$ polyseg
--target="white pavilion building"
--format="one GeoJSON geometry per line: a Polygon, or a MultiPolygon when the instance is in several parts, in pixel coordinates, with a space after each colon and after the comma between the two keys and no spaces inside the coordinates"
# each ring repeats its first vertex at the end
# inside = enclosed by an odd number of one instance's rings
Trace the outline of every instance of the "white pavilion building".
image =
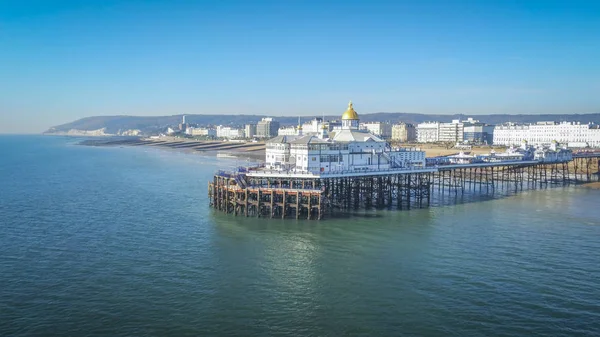
{"type": "Polygon", "coordinates": [[[365,130],[359,130],[359,117],[350,101],[347,109],[342,115],[342,128],[328,134],[326,127],[322,127],[318,136],[302,134],[302,126],[298,125],[298,134],[294,136],[279,136],[269,140],[266,147],[265,169],[300,174],[352,173],[394,170],[405,170],[425,167],[425,151],[402,149],[392,149],[387,142],[365,130]]]}

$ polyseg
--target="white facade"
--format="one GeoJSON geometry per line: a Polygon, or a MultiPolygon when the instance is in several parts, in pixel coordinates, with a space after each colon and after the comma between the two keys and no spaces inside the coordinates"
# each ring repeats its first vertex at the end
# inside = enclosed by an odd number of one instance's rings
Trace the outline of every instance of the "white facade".
{"type": "MultiPolygon", "coordinates": [[[[267,151],[267,167],[271,169],[281,168],[297,173],[329,173],[352,172],[363,172],[418,167],[425,167],[425,151],[400,149],[392,150],[385,141],[377,138],[368,137],[366,141],[359,140],[346,142],[329,139],[325,140],[309,135],[290,141],[289,148],[289,160],[287,165],[269,165],[275,158],[287,158],[286,150],[288,146],[281,144],[267,151]]],[[[357,130],[356,133],[364,133],[357,130]]]]}
{"type": "Polygon", "coordinates": [[[358,130],[358,117],[351,104],[342,117],[343,129],[335,132],[330,139],[323,128],[320,135],[279,136],[272,139],[267,143],[265,167],[269,170],[278,170],[298,173],[317,174],[355,172],[368,172],[395,169],[406,169],[425,166],[425,151],[398,149],[394,150],[390,148],[388,143],[365,130],[358,130]]]}
{"type": "Polygon", "coordinates": [[[546,149],[540,149],[535,151],[534,159],[541,162],[566,162],[572,160],[572,152],[564,149],[554,151],[546,149]]]}
{"type": "Polygon", "coordinates": [[[466,140],[473,142],[482,142],[486,136],[484,134],[489,127],[472,118],[465,120],[456,119],[448,123],[434,122],[428,122],[417,124],[417,141],[422,143],[439,142],[445,142],[460,143],[466,140]]]}
{"type": "Polygon", "coordinates": [[[371,133],[379,137],[386,139],[391,138],[392,134],[392,127],[389,123],[377,122],[371,122],[369,123],[361,123],[361,129],[365,129],[369,131],[371,133]]]}
{"type": "Polygon", "coordinates": [[[426,122],[424,123],[419,123],[416,130],[417,136],[417,142],[424,143],[435,142],[439,142],[439,132],[440,122],[426,122]]]}
{"type": "Polygon", "coordinates": [[[255,136],[257,132],[257,125],[255,124],[246,124],[244,130],[244,134],[246,138],[251,138],[255,136]]]}
{"type": "Polygon", "coordinates": [[[465,124],[463,130],[463,141],[468,143],[483,144],[491,143],[493,141],[492,137],[494,128],[495,127],[481,123],[475,123],[471,124],[465,124]]]}
{"type": "Polygon", "coordinates": [[[534,155],[534,159],[543,162],[566,162],[572,160],[572,151],[565,148],[559,148],[557,141],[552,141],[549,147],[540,147],[535,151],[534,155]]]}
{"type": "Polygon", "coordinates": [[[220,138],[236,139],[237,138],[244,138],[244,130],[242,129],[233,128],[229,127],[218,126],[216,130],[216,136],[220,138]]]}
{"type": "Polygon", "coordinates": [[[573,122],[564,122],[560,123],[554,122],[539,122],[535,124],[521,125],[512,123],[496,126],[494,130],[493,141],[494,145],[505,145],[507,146],[520,144],[523,140],[531,144],[549,144],[554,141],[573,146],[577,146],[586,145],[592,147],[600,147],[600,130],[597,125],[591,124],[584,124],[573,122]]]}
{"type": "Polygon", "coordinates": [[[588,146],[593,147],[600,147],[600,127],[596,125],[592,127],[590,127],[587,131],[587,135],[588,133],[586,140],[588,144],[588,146]]]}
{"type": "Polygon", "coordinates": [[[298,131],[297,128],[293,127],[280,127],[278,130],[278,136],[290,136],[297,135],[298,131]]]}
{"type": "Polygon", "coordinates": [[[316,118],[308,122],[306,122],[302,124],[303,134],[306,135],[318,135],[323,127],[324,123],[323,119],[319,118],[316,118]]]}
{"type": "Polygon", "coordinates": [[[266,142],[268,143],[266,144],[265,167],[273,170],[288,170],[291,168],[290,161],[290,141],[295,140],[298,136],[278,136],[266,142]]]}
{"type": "Polygon", "coordinates": [[[398,166],[403,168],[416,167],[425,167],[426,155],[425,151],[421,151],[417,149],[396,149],[389,152],[392,159],[398,166]]]}
{"type": "Polygon", "coordinates": [[[274,118],[262,118],[262,120],[256,124],[256,137],[263,138],[269,138],[273,137],[277,134],[279,127],[279,122],[278,122],[272,119],[274,118]]]}
{"type": "Polygon", "coordinates": [[[449,123],[439,123],[439,132],[438,141],[443,142],[450,142],[455,143],[463,141],[464,124],[458,120],[454,120],[449,123]]]}

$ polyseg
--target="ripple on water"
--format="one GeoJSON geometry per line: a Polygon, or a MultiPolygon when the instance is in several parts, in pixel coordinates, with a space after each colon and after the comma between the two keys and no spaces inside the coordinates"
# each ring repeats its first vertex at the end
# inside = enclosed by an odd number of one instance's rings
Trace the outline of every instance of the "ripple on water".
{"type": "Polygon", "coordinates": [[[338,336],[345,335],[382,336],[595,336],[600,329],[600,249],[600,211],[591,200],[597,200],[600,192],[574,188],[530,192],[495,200],[404,212],[364,212],[348,218],[316,222],[229,217],[207,209],[206,183],[217,166],[236,163],[137,147],[105,149],[68,146],[58,137],[13,144],[0,163],[0,174],[11,179],[0,180],[0,220],[0,335],[277,335],[338,336]]]}

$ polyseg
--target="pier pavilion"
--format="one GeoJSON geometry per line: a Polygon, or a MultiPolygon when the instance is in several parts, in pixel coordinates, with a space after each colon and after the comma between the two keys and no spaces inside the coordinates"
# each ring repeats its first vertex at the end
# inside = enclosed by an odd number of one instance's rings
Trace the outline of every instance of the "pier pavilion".
{"type": "Polygon", "coordinates": [[[555,149],[542,156],[537,154],[517,160],[457,163],[440,165],[434,161],[426,165],[425,152],[416,150],[392,149],[388,143],[364,130],[358,130],[359,117],[350,101],[347,109],[342,115],[342,126],[329,134],[324,129],[318,136],[303,135],[301,126],[297,135],[276,137],[267,142],[265,166],[250,168],[240,168],[235,172],[219,171],[209,185],[209,199],[212,207],[223,212],[246,216],[315,219],[363,209],[405,209],[427,207],[433,204],[463,200],[467,197],[503,195],[530,189],[598,181],[600,170],[600,152],[576,153],[555,149]]]}

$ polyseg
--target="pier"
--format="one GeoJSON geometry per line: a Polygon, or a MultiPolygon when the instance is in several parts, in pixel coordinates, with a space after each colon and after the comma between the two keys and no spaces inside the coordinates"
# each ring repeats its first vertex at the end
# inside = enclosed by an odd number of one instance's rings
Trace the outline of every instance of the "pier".
{"type": "Polygon", "coordinates": [[[361,172],[310,173],[304,174],[265,170],[261,168],[239,169],[235,172],[218,172],[209,184],[208,190],[211,207],[223,212],[237,215],[273,218],[288,218],[316,220],[362,209],[396,209],[400,210],[429,207],[441,203],[458,201],[467,196],[474,200],[491,196],[517,193],[521,191],[600,181],[600,153],[573,154],[572,160],[560,162],[520,161],[429,166],[424,168],[396,169],[361,172]]]}
{"type": "Polygon", "coordinates": [[[524,141],[519,148],[510,147],[505,154],[491,150],[489,155],[471,155],[463,153],[442,157],[426,158],[426,153],[416,148],[394,148],[384,140],[359,127],[359,117],[350,101],[347,109],[341,116],[341,125],[332,128],[323,122],[318,133],[305,134],[299,121],[296,135],[281,135],[267,141],[264,164],[260,167],[239,168],[234,172],[218,171],[208,188],[210,205],[219,211],[237,215],[275,218],[318,219],[363,209],[410,209],[512,194],[525,190],[599,181],[600,152],[574,152],[555,141],[533,147],[524,141]]]}

